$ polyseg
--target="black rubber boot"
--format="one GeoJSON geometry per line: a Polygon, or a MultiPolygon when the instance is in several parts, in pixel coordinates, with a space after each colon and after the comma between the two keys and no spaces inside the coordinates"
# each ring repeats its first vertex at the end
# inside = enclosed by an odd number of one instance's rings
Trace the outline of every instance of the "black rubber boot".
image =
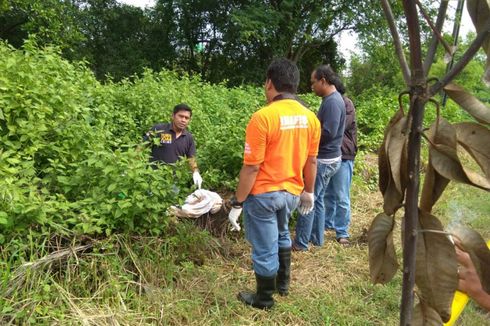
{"type": "Polygon", "coordinates": [[[276,280],[276,288],[278,292],[281,296],[287,296],[289,292],[288,291],[290,282],[291,268],[291,248],[279,248],[278,257],[279,255],[279,267],[276,280]]]}
{"type": "Polygon", "coordinates": [[[274,305],[274,300],[272,296],[275,290],[275,284],[276,276],[270,277],[265,277],[255,274],[256,277],[257,287],[256,293],[249,292],[245,291],[238,294],[238,299],[248,305],[250,305],[253,307],[266,310],[270,308],[274,305]]]}

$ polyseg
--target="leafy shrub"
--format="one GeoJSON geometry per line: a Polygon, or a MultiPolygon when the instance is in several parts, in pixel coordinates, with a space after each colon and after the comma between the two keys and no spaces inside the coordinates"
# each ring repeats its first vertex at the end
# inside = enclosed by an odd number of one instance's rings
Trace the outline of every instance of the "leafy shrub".
{"type": "Polygon", "coordinates": [[[158,122],[169,121],[174,104],[186,101],[193,109],[193,120],[190,126],[198,147],[198,161],[207,188],[222,189],[234,187],[241,166],[245,128],[250,115],[265,102],[263,90],[251,87],[227,88],[223,85],[211,85],[201,82],[198,78],[178,77],[174,72],[164,71],[157,73],[146,71],[143,77],[116,83],[100,84],[84,64],[71,64],[61,58],[56,49],[48,48],[41,50],[28,43],[22,52],[4,44],[0,44],[0,55],[5,59],[0,64],[0,138],[3,144],[0,154],[0,233],[4,237],[12,231],[21,231],[27,227],[49,225],[61,231],[66,229],[88,234],[109,233],[116,231],[132,231],[157,234],[165,231],[168,218],[164,213],[169,206],[180,202],[191,191],[189,167],[183,161],[174,167],[164,166],[155,170],[148,166],[149,148],[141,150],[142,134],[158,122]]]}
{"type": "Polygon", "coordinates": [[[397,110],[399,105],[398,106],[397,92],[390,89],[384,89],[372,88],[352,98],[353,101],[356,108],[356,115],[358,130],[358,146],[360,150],[374,151],[378,148],[382,141],[385,127],[388,122],[397,110]]]}

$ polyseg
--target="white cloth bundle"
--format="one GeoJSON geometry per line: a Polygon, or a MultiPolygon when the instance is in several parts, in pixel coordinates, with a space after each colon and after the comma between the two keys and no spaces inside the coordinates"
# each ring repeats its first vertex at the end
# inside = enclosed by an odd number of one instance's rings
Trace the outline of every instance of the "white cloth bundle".
{"type": "Polygon", "coordinates": [[[197,218],[209,212],[213,214],[217,212],[221,209],[223,202],[222,198],[216,193],[208,190],[202,189],[198,189],[186,198],[184,205],[180,206],[171,206],[169,209],[170,213],[178,217],[184,217],[197,218]]]}

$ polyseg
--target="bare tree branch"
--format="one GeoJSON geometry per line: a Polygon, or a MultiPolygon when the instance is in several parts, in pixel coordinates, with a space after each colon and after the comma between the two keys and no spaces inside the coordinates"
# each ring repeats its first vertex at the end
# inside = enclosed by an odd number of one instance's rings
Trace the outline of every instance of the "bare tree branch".
{"type": "MultiPolygon", "coordinates": [[[[434,34],[431,40],[424,64],[424,70],[426,77],[428,73],[433,62],[437,47],[439,39],[438,39],[437,35],[434,34]]],[[[435,27],[436,31],[440,32],[442,29],[445,20],[445,16],[447,11],[449,1],[442,1],[439,9],[435,27]]]]}
{"type": "Polygon", "coordinates": [[[464,69],[464,68],[478,51],[485,40],[488,36],[490,32],[490,20],[488,20],[484,30],[480,32],[467,50],[462,57],[454,66],[440,81],[436,83],[430,88],[429,95],[432,96],[439,92],[445,86],[454,79],[456,75],[464,69]]]}
{"type": "Polygon", "coordinates": [[[424,114],[426,84],[422,62],[419,22],[415,1],[411,0],[403,0],[403,5],[407,21],[407,25],[410,45],[410,65],[412,73],[410,83],[410,118],[411,122],[410,131],[408,142],[408,174],[409,178],[406,193],[404,225],[403,258],[403,279],[402,296],[400,314],[400,325],[406,326],[411,325],[414,297],[415,274],[416,260],[416,251],[418,216],[419,175],[420,161],[421,133],[424,114]]]}
{"type": "Polygon", "coordinates": [[[395,20],[392,12],[391,7],[387,0],[380,0],[389,26],[392,37],[394,42],[395,48],[401,68],[402,72],[406,85],[410,85],[410,71],[404,55],[403,50],[398,32],[395,24],[395,20]]]}

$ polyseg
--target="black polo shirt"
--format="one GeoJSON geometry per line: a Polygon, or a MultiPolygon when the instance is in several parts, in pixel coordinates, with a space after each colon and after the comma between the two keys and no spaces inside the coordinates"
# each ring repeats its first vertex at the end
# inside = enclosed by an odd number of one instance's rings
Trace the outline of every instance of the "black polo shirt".
{"type": "Polygon", "coordinates": [[[164,123],[162,124],[158,124],[152,127],[143,137],[145,141],[150,141],[152,146],[150,162],[158,161],[166,163],[174,163],[181,157],[191,158],[195,156],[196,148],[192,134],[185,129],[177,139],[176,134],[171,123],[164,123]],[[157,142],[153,140],[157,138],[157,142]]]}

